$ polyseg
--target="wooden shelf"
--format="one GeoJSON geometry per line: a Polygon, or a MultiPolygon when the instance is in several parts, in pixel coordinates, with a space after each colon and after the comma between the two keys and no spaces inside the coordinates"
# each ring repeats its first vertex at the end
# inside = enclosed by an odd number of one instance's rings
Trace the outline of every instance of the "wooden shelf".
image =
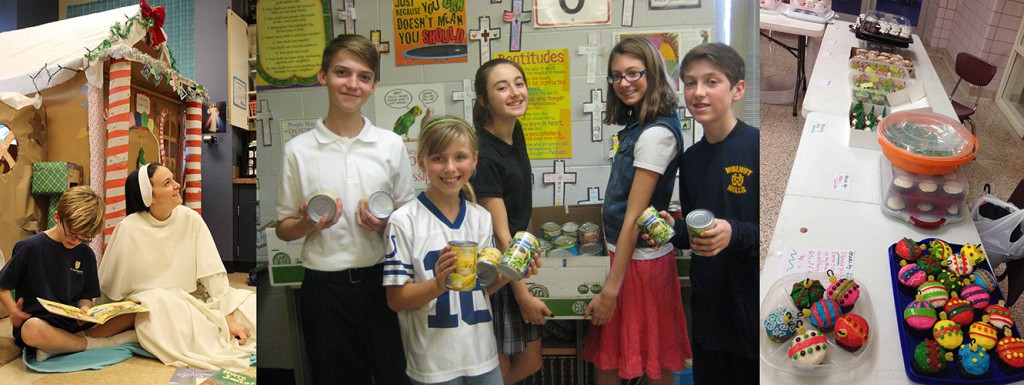
{"type": "Polygon", "coordinates": [[[255,178],[233,178],[232,180],[233,184],[255,184],[257,183],[257,179],[255,178]]]}
{"type": "Polygon", "coordinates": [[[545,340],[542,343],[542,355],[568,355],[575,356],[577,352],[574,342],[555,341],[545,340]]]}

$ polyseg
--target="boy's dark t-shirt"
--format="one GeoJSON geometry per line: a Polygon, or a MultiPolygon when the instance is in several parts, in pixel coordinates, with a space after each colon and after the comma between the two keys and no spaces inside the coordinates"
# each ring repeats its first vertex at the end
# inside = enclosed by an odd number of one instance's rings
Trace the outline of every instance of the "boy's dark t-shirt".
{"type": "MultiPolygon", "coordinates": [[[[759,130],[738,120],[736,125],[727,137],[719,143],[711,144],[702,139],[684,152],[681,164],[679,186],[681,208],[684,216],[695,209],[708,209],[718,218],[729,221],[732,228],[732,235],[729,246],[714,257],[693,256],[691,272],[693,291],[693,337],[705,350],[731,352],[752,359],[757,358],[759,255],[760,174],[759,169],[759,130]]],[[[677,248],[689,248],[684,220],[678,220],[675,229],[678,235],[672,241],[677,248]]]]}
{"type": "Polygon", "coordinates": [[[513,130],[513,144],[509,145],[482,127],[477,129],[479,141],[479,159],[476,173],[471,179],[471,184],[478,198],[494,197],[503,199],[508,218],[510,234],[514,236],[515,232],[526,230],[532,213],[532,172],[521,125],[518,120],[513,130]]]}
{"type": "Polygon", "coordinates": [[[95,254],[87,245],[81,244],[69,250],[60,243],[50,238],[44,233],[38,233],[16,243],[13,249],[12,258],[0,271],[0,288],[15,290],[18,298],[24,298],[23,311],[33,316],[42,316],[51,314],[38,303],[37,297],[75,306],[80,299],[92,299],[100,295],[95,254]]]}

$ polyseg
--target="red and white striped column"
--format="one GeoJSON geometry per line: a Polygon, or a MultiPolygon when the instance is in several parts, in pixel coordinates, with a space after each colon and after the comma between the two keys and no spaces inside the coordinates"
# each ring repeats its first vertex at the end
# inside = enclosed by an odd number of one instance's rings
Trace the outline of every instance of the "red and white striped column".
{"type": "Polygon", "coordinates": [[[118,59],[111,59],[109,73],[107,136],[105,177],[105,213],[104,248],[115,227],[125,216],[126,211],[125,198],[125,183],[128,172],[129,129],[131,116],[130,105],[131,63],[127,61],[118,59]]]}
{"type": "Polygon", "coordinates": [[[185,206],[193,209],[201,214],[202,198],[202,172],[201,168],[202,154],[202,103],[194,100],[186,101],[185,121],[184,125],[185,131],[185,166],[183,179],[185,188],[184,193],[184,202],[185,206]]]}

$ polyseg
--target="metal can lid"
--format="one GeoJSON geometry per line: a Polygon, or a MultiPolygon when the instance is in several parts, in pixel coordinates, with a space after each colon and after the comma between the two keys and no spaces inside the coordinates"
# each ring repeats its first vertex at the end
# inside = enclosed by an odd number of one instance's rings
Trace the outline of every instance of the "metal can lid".
{"type": "Polygon", "coordinates": [[[385,191],[377,191],[370,195],[367,201],[368,209],[373,216],[379,219],[383,219],[389,217],[394,210],[394,201],[391,194],[385,191]]]}
{"type": "Polygon", "coordinates": [[[593,231],[598,231],[599,229],[598,225],[592,222],[586,222],[579,227],[579,231],[584,233],[595,232],[593,231]]]}
{"type": "Polygon", "coordinates": [[[512,280],[516,280],[517,281],[523,278],[523,272],[517,270],[509,266],[504,264],[500,264],[497,268],[498,272],[508,278],[512,280]]]}
{"type": "Polygon", "coordinates": [[[481,260],[477,262],[477,281],[480,286],[489,286],[498,280],[498,269],[496,265],[486,260],[481,260]]]}
{"type": "Polygon", "coordinates": [[[580,255],[595,256],[600,255],[603,251],[603,245],[596,243],[588,244],[580,247],[580,255]]]}
{"type": "Polygon", "coordinates": [[[668,204],[666,212],[677,212],[681,211],[681,205],[679,201],[672,201],[668,204]]]}
{"type": "Polygon", "coordinates": [[[464,240],[453,240],[448,242],[449,245],[455,247],[475,247],[479,244],[476,242],[464,240]]]}
{"type": "Polygon", "coordinates": [[[543,239],[539,241],[539,249],[542,250],[550,250],[553,246],[551,242],[543,239]]]}
{"type": "Polygon", "coordinates": [[[554,222],[547,222],[541,225],[542,230],[551,231],[559,230],[562,228],[561,227],[558,223],[554,222]]]}
{"type": "Polygon", "coordinates": [[[571,248],[577,245],[577,241],[574,237],[562,235],[554,239],[552,243],[557,248],[571,248]]]}
{"type": "Polygon", "coordinates": [[[308,200],[306,214],[315,222],[319,222],[324,216],[329,221],[333,220],[337,209],[334,195],[327,192],[315,194],[309,201],[308,200]]]}
{"type": "Polygon", "coordinates": [[[713,224],[714,216],[709,210],[703,209],[698,209],[689,213],[686,217],[686,224],[691,227],[696,228],[703,228],[709,226],[712,222],[713,224]]]}
{"type": "Polygon", "coordinates": [[[563,258],[572,256],[572,252],[567,249],[552,249],[550,250],[549,250],[546,256],[547,257],[559,258],[563,258]]]}
{"type": "Polygon", "coordinates": [[[573,222],[566,222],[562,227],[563,232],[574,233],[578,231],[579,227],[577,223],[573,222]]]}

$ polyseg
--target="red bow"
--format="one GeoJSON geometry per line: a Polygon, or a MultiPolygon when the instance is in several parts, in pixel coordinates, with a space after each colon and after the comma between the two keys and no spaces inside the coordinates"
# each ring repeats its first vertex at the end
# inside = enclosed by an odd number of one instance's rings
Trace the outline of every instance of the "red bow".
{"type": "Polygon", "coordinates": [[[152,20],[153,24],[149,30],[150,42],[153,47],[157,46],[166,41],[166,38],[162,30],[165,17],[165,11],[163,6],[159,6],[151,8],[148,4],[146,0],[140,0],[140,12],[144,18],[152,20]]]}

